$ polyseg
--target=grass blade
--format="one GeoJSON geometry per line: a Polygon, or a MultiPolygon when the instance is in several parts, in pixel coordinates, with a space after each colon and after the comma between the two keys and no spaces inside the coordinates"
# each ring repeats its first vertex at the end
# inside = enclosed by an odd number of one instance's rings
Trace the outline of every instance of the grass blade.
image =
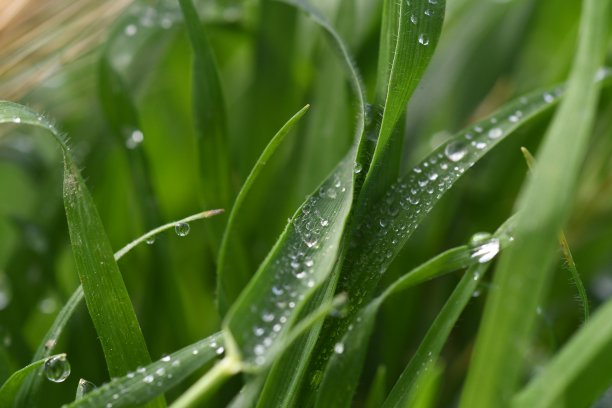
{"type": "Polygon", "coordinates": [[[227,309],[231,306],[240,293],[247,284],[251,276],[239,276],[236,272],[243,269],[233,267],[233,262],[232,257],[227,257],[227,251],[237,237],[236,225],[238,217],[242,211],[242,207],[253,185],[256,181],[261,171],[271,157],[287,135],[310,107],[307,105],[290,118],[271,140],[257,161],[246,180],[237,197],[231,211],[223,236],[219,252],[217,266],[218,275],[217,284],[217,291],[219,310],[222,316],[226,313],[227,309]]]}
{"type": "MultiPolygon", "coordinates": [[[[56,127],[44,118],[24,106],[2,100],[0,104],[0,123],[21,123],[41,127],[51,132],[60,145],[64,158],[64,202],[73,252],[88,308],[102,346],[110,376],[122,376],[132,368],[150,362],[150,358],[135,314],[124,283],[93,201],[73,160],[68,146],[56,127]]],[[[163,400],[159,400],[151,406],[164,406],[163,400]]]]}
{"type": "MultiPolygon", "coordinates": [[[[33,362],[49,356],[53,351],[56,344],[63,332],[68,322],[72,317],[79,306],[81,305],[84,298],[83,288],[80,284],[62,308],[56,317],[52,325],[47,332],[40,343],[33,357],[33,362]]],[[[186,223],[216,215],[223,210],[211,210],[195,214],[180,220],[163,225],[150,231],[126,245],[115,253],[114,257],[117,262],[120,259],[136,246],[154,237],[165,230],[172,229],[179,223],[186,223]]],[[[23,401],[27,401],[30,395],[38,394],[38,390],[43,380],[42,371],[38,370],[37,372],[33,372],[24,383],[19,393],[19,398],[23,401]]]]}
{"type": "MultiPolygon", "coordinates": [[[[29,375],[42,368],[44,364],[49,358],[45,358],[36,361],[30,364],[14,373],[4,382],[0,388],[0,406],[7,407],[19,406],[16,403],[16,396],[23,383],[29,375]]],[[[56,357],[65,356],[65,354],[60,354],[51,357],[56,357]]]]}
{"type": "Polygon", "coordinates": [[[589,406],[612,384],[612,373],[609,368],[612,360],[612,301],[607,301],[592,317],[567,343],[530,383],[513,398],[511,406],[517,408],[529,407],[538,408],[564,406],[568,407],[589,406]]]}
{"type": "Polygon", "coordinates": [[[66,406],[71,408],[84,407],[103,407],[110,403],[113,408],[126,407],[132,407],[143,404],[162,394],[178,384],[191,374],[224,352],[222,333],[217,333],[179,350],[153,363],[135,370],[120,378],[116,378],[86,394],[80,399],[66,406]]]}
{"type": "Polygon", "coordinates": [[[336,260],[341,238],[352,200],[353,150],[348,156],[314,194],[310,196],[296,213],[276,244],[238,300],[234,303],[223,324],[226,334],[226,343],[230,354],[238,356],[250,370],[260,370],[271,363],[271,358],[281,346],[287,334],[287,329],[293,325],[300,311],[308,299],[329,275],[336,260]]]}
{"type": "Polygon", "coordinates": [[[226,207],[230,203],[231,190],[227,143],[227,119],[225,109],[225,102],[215,59],[203,25],[191,0],[178,0],[181,8],[194,54],[193,69],[193,107],[198,135],[197,145],[199,152],[201,179],[206,182],[201,185],[204,202],[206,206],[226,207]]]}
{"type": "Polygon", "coordinates": [[[488,299],[460,406],[474,408],[508,405],[520,378],[525,348],[528,344],[535,319],[535,311],[544,294],[550,278],[551,265],[555,254],[555,236],[562,227],[569,211],[580,164],[583,158],[595,112],[599,85],[592,82],[603,58],[604,50],[608,1],[586,0],[583,4],[583,10],[578,50],[568,85],[567,94],[548,131],[533,176],[525,186],[518,203],[522,210],[517,220],[515,245],[501,256],[494,279],[497,288],[488,299]]]}

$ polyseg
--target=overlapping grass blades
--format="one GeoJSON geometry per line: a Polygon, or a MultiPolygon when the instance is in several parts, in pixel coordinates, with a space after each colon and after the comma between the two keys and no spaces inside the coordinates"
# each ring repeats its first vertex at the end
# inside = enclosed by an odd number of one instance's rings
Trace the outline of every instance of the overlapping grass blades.
{"type": "MultiPolygon", "coordinates": [[[[20,123],[40,127],[49,131],[61,147],[64,159],[64,202],[73,251],[86,302],[104,352],[110,376],[121,376],[137,366],[149,363],[150,359],[141,331],[124,283],[93,201],[73,160],[68,145],[57,128],[41,116],[24,106],[2,100],[0,104],[0,123],[20,123]]],[[[151,406],[165,406],[163,399],[151,402],[151,406]]]]}
{"type": "MultiPolygon", "coordinates": [[[[27,378],[37,370],[41,369],[48,359],[47,357],[33,362],[12,374],[2,385],[0,388],[0,406],[5,407],[10,407],[17,406],[17,395],[22,385],[27,378]]],[[[64,356],[63,354],[57,354],[59,355],[52,356],[49,358],[64,356]]]]}
{"type": "Polygon", "coordinates": [[[586,0],[583,4],[578,50],[568,84],[567,97],[561,105],[547,133],[532,177],[523,189],[517,206],[522,210],[517,219],[515,245],[500,257],[494,281],[497,288],[488,300],[485,310],[461,401],[461,407],[479,408],[507,405],[517,387],[521,374],[525,349],[529,341],[535,319],[536,309],[544,295],[549,282],[556,247],[555,238],[565,221],[569,211],[580,165],[584,157],[596,109],[600,83],[592,82],[603,59],[605,47],[607,12],[610,1],[586,0]]]}

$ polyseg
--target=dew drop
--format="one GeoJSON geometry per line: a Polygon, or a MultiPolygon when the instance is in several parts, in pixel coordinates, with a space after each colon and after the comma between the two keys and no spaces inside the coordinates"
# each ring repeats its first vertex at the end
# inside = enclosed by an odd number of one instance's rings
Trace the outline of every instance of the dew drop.
{"type": "Polygon", "coordinates": [[[124,31],[127,36],[133,36],[137,33],[138,29],[136,25],[132,24],[128,24],[130,25],[126,26],[124,31]]]}
{"type": "Polygon", "coordinates": [[[487,145],[485,142],[479,141],[473,141],[472,144],[475,147],[480,150],[484,149],[487,145]]]}
{"type": "Polygon", "coordinates": [[[154,376],[152,375],[148,375],[144,377],[143,380],[145,383],[149,383],[149,384],[153,382],[154,380],[154,376]]]}
{"type": "Polygon", "coordinates": [[[490,234],[486,233],[477,233],[472,236],[469,244],[471,248],[470,254],[471,258],[477,260],[478,263],[485,263],[490,261],[500,252],[500,241],[496,238],[492,238],[490,234]]]}
{"type": "Polygon", "coordinates": [[[21,118],[19,117],[14,117],[12,120],[12,122],[17,124],[21,123],[21,118]]]}
{"type": "Polygon", "coordinates": [[[420,34],[418,38],[418,42],[423,45],[426,46],[429,44],[429,37],[425,34],[420,34]]]}
{"type": "Polygon", "coordinates": [[[413,24],[417,24],[418,20],[418,18],[415,14],[411,15],[410,20],[413,24]]]}
{"type": "Polygon", "coordinates": [[[143,141],[144,140],[144,136],[143,132],[137,129],[132,131],[126,140],[126,147],[129,149],[134,149],[140,145],[143,141]]]}
{"type": "Polygon", "coordinates": [[[85,395],[86,394],[90,392],[96,388],[95,384],[91,382],[81,378],[77,386],[76,397],[75,399],[78,400],[84,397],[85,395]]]}
{"type": "Polygon", "coordinates": [[[545,93],[543,96],[543,98],[546,103],[550,103],[554,102],[555,99],[553,95],[549,93],[545,93]]]}
{"type": "Polygon", "coordinates": [[[344,344],[339,342],[334,345],[334,352],[337,354],[342,354],[344,351],[344,344]]]}
{"type": "Polygon", "coordinates": [[[150,245],[154,244],[155,240],[156,240],[155,236],[154,236],[147,238],[145,242],[146,242],[146,244],[150,245]]]}
{"type": "Polygon", "coordinates": [[[502,132],[501,128],[495,127],[488,132],[488,137],[491,139],[497,139],[503,135],[503,130],[502,132]]]}
{"type": "Polygon", "coordinates": [[[175,231],[178,236],[183,237],[188,235],[190,231],[190,225],[187,223],[177,223],[175,226],[175,231]]]}
{"type": "Polygon", "coordinates": [[[445,148],[444,152],[447,158],[453,162],[457,162],[464,158],[467,153],[466,147],[464,143],[458,141],[452,142],[448,144],[445,148]]]}
{"type": "Polygon", "coordinates": [[[165,369],[162,367],[159,368],[155,371],[156,375],[161,376],[165,375],[165,369]]]}
{"type": "Polygon", "coordinates": [[[356,162],[354,164],[354,173],[357,174],[361,173],[362,169],[362,165],[360,163],[356,162]]]}
{"type": "Polygon", "coordinates": [[[426,9],[424,12],[425,15],[428,16],[432,16],[434,14],[433,10],[429,9],[426,9]]]}
{"type": "Polygon", "coordinates": [[[223,354],[224,352],[225,351],[223,346],[221,346],[219,347],[215,350],[215,352],[218,356],[219,355],[223,354]]]}
{"type": "Polygon", "coordinates": [[[329,225],[329,221],[326,219],[320,219],[322,220],[320,222],[321,226],[325,227],[329,225]]]}
{"type": "Polygon", "coordinates": [[[304,263],[306,267],[312,267],[314,265],[314,261],[312,259],[308,258],[306,259],[305,259],[304,263]]]}
{"type": "Polygon", "coordinates": [[[52,357],[46,360],[44,366],[44,371],[46,376],[50,381],[58,383],[65,381],[70,374],[71,370],[70,365],[65,355],[60,355],[58,356],[52,357]]]}

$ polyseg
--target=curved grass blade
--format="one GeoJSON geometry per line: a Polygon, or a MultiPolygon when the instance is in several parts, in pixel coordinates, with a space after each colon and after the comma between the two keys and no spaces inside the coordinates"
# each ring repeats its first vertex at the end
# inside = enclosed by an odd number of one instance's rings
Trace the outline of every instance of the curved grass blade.
{"type": "Polygon", "coordinates": [[[61,147],[64,157],[64,202],[73,251],[80,279],[83,285],[86,302],[95,327],[101,342],[111,376],[122,375],[131,368],[149,362],[150,358],[124,283],[114,257],[93,201],[71,156],[69,148],[57,128],[45,119],[28,108],[14,103],[4,101],[0,103],[0,123],[22,123],[44,128],[50,131],[61,147]]]}
{"type": "Polygon", "coordinates": [[[239,276],[236,272],[243,269],[233,267],[232,257],[227,256],[228,249],[236,238],[237,232],[235,228],[238,217],[242,210],[242,206],[258,176],[263,168],[287,135],[310,107],[307,105],[290,118],[271,140],[259,158],[254,166],[237,196],[228,220],[220,246],[217,265],[218,274],[217,283],[217,291],[219,311],[223,317],[229,307],[239,295],[242,290],[247,284],[251,276],[239,276]]]}
{"type": "MultiPolygon", "coordinates": [[[[327,323],[316,351],[317,358],[309,369],[311,375],[323,370],[327,360],[334,350],[334,346],[344,335],[362,304],[371,298],[381,277],[408,239],[439,200],[467,170],[514,130],[532,118],[550,109],[563,94],[563,87],[559,87],[546,91],[537,91],[509,103],[493,115],[464,130],[436,149],[410,172],[398,180],[387,192],[378,204],[374,206],[357,228],[354,239],[355,245],[348,248],[338,289],[351,294],[349,301],[349,312],[346,319],[327,323]]],[[[312,386],[316,388],[316,381],[312,386]]]]}
{"type": "Polygon", "coordinates": [[[300,311],[311,295],[328,277],[335,263],[344,227],[352,203],[352,181],[354,149],[347,157],[313,195],[312,194],[296,213],[270,253],[262,264],[254,277],[230,310],[223,324],[229,353],[239,356],[249,370],[258,371],[271,363],[270,357],[281,347],[287,336],[287,329],[293,325],[300,311]]]}
{"type": "Polygon", "coordinates": [[[509,403],[521,375],[524,355],[536,317],[536,309],[546,290],[551,274],[551,268],[555,253],[555,237],[562,228],[569,212],[580,166],[584,157],[597,105],[600,84],[594,84],[593,80],[604,57],[607,20],[609,1],[587,0],[583,4],[578,49],[568,84],[567,95],[554,118],[545,137],[533,176],[523,188],[517,205],[524,210],[518,216],[516,227],[516,244],[500,257],[494,280],[497,289],[488,299],[477,339],[460,406],[474,408],[501,406],[509,403]]]}
{"type": "MultiPolygon", "coordinates": [[[[50,356],[66,325],[84,299],[83,287],[80,284],[57,315],[52,325],[44,336],[35,353],[33,359],[35,361],[50,356]]],[[[180,220],[163,225],[152,230],[126,245],[113,255],[116,261],[120,259],[132,249],[136,246],[153,238],[158,234],[166,230],[174,228],[178,223],[186,223],[216,215],[224,210],[210,210],[195,214],[180,220]]],[[[43,380],[42,371],[38,370],[37,372],[33,372],[24,382],[19,393],[19,399],[26,402],[30,396],[38,393],[38,390],[43,380]]]]}
{"type": "Polygon", "coordinates": [[[231,189],[227,141],[227,118],[225,108],[225,102],[215,59],[207,37],[206,31],[199,18],[196,10],[191,0],[179,0],[190,41],[194,52],[193,69],[193,108],[198,134],[197,144],[199,153],[201,179],[206,182],[201,185],[204,202],[205,206],[216,206],[225,207],[230,203],[231,189]]]}
{"type": "MultiPolygon", "coordinates": [[[[14,373],[5,381],[0,389],[0,406],[5,407],[11,407],[16,406],[16,396],[22,384],[30,374],[43,367],[44,363],[49,359],[45,358],[36,361],[19,370],[14,373]]],[[[66,356],[64,354],[59,354],[53,357],[66,356]]]]}
{"type": "Polygon", "coordinates": [[[130,372],[120,378],[116,378],[86,394],[82,398],[66,406],[69,407],[103,407],[110,403],[113,408],[138,406],[147,402],[169,390],[182,381],[188,376],[218,356],[224,353],[223,336],[219,332],[179,350],[153,363],[130,372]]]}
{"type": "Polygon", "coordinates": [[[511,406],[515,408],[537,408],[565,406],[569,407],[590,406],[612,383],[612,372],[609,365],[612,360],[612,301],[608,301],[595,312],[591,318],[568,342],[528,385],[513,398],[511,406]]]}

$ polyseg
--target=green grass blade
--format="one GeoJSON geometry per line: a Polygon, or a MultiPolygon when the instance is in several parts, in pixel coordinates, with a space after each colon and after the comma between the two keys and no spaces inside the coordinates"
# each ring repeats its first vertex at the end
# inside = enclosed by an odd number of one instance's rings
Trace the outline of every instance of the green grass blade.
{"type": "Polygon", "coordinates": [[[397,181],[357,228],[356,235],[356,245],[348,249],[343,269],[345,279],[341,280],[340,289],[353,295],[349,298],[350,305],[348,318],[338,322],[328,323],[318,347],[318,358],[309,369],[311,373],[322,370],[326,360],[333,352],[334,344],[341,339],[361,304],[368,301],[375,291],[378,282],[411,235],[443,195],[463,174],[502,140],[527,121],[551,108],[564,92],[560,87],[547,91],[537,91],[509,103],[494,114],[458,134],[440,146],[424,159],[410,172],[397,181]]]}
{"type": "MultiPolygon", "coordinates": [[[[382,167],[383,159],[388,153],[389,145],[396,126],[405,109],[409,99],[423,75],[432,57],[439,38],[444,17],[446,0],[440,0],[433,2],[426,0],[417,0],[409,2],[397,2],[393,0],[386,0],[384,9],[387,22],[382,28],[389,32],[381,32],[381,38],[384,46],[381,51],[379,67],[384,64],[390,66],[389,72],[385,69],[379,72],[378,84],[386,84],[383,115],[372,162],[372,168],[382,167]]],[[[379,177],[375,172],[367,175],[365,184],[373,183],[372,187],[365,187],[367,192],[369,188],[375,188],[379,177]]]]}
{"type": "Polygon", "coordinates": [[[225,102],[215,59],[204,27],[191,0],[178,0],[181,8],[194,54],[193,69],[193,107],[198,135],[197,143],[199,154],[203,198],[206,206],[225,207],[229,204],[232,192],[229,177],[229,164],[227,143],[227,118],[225,108],[225,102]]]}
{"type": "Polygon", "coordinates": [[[80,399],[66,406],[68,407],[103,407],[110,403],[113,408],[138,406],[147,402],[169,390],[178,384],[191,374],[224,352],[222,333],[217,333],[179,350],[157,361],[128,373],[120,378],[116,378],[86,394],[80,399]]]}
{"type": "MultiPolygon", "coordinates": [[[[57,342],[64,330],[68,322],[72,317],[79,306],[81,305],[84,298],[83,288],[79,285],[66,303],[62,308],[56,317],[53,323],[41,341],[36,351],[32,360],[35,361],[48,357],[52,353],[57,342]]],[[[174,228],[178,223],[186,223],[216,215],[223,210],[211,210],[192,215],[180,220],[165,224],[150,231],[126,245],[115,253],[114,257],[117,262],[120,259],[136,246],[145,242],[163,231],[174,228]]],[[[27,401],[30,395],[37,394],[42,381],[43,381],[41,370],[34,372],[24,383],[19,393],[20,400],[27,401]]]]}
{"type": "Polygon", "coordinates": [[[609,365],[612,360],[612,301],[607,301],[591,318],[568,342],[528,385],[513,398],[511,406],[517,408],[571,407],[590,406],[612,383],[612,372],[609,365]]]}
{"type": "MultiPolygon", "coordinates": [[[[565,233],[562,230],[559,234],[559,242],[564,260],[567,268],[571,275],[572,281],[576,288],[578,293],[578,298],[583,309],[583,314],[585,323],[589,318],[590,313],[589,300],[585,288],[572,255],[565,233]]],[[[530,170],[533,168],[535,161],[529,150],[522,146],[521,150],[524,156],[530,170]]]]}
{"type": "MultiPolygon", "coordinates": [[[[102,346],[107,363],[110,376],[121,376],[134,367],[150,362],[150,358],[135,314],[124,283],[93,201],[73,160],[68,146],[56,127],[44,118],[24,106],[2,100],[0,104],[0,123],[21,123],[41,127],[51,132],[60,145],[64,158],[64,202],[73,252],[88,308],[102,346]]],[[[163,406],[163,400],[157,400],[152,406],[163,406]]]]}
{"type": "Polygon", "coordinates": [[[242,269],[234,266],[234,258],[228,255],[228,249],[230,249],[238,233],[236,229],[237,217],[239,217],[244,203],[253,185],[256,181],[263,168],[287,135],[293,128],[310,107],[306,105],[284,124],[283,126],[271,140],[264,150],[254,166],[237,196],[228,220],[221,243],[218,257],[217,268],[218,273],[217,284],[217,291],[219,310],[220,314],[223,316],[250,280],[251,276],[241,276],[236,273],[242,269]]]}
{"type": "MultiPolygon", "coordinates": [[[[49,358],[45,358],[36,361],[30,364],[14,373],[4,382],[0,388],[0,406],[8,408],[9,407],[17,407],[17,394],[23,383],[28,377],[31,374],[42,368],[44,364],[49,358]]],[[[63,356],[60,354],[56,356],[63,356]]]]}
{"type": "Polygon", "coordinates": [[[232,307],[223,324],[226,331],[226,343],[230,354],[239,356],[248,369],[260,370],[271,363],[271,357],[280,349],[287,336],[288,328],[293,325],[300,311],[309,298],[329,275],[336,261],[338,249],[352,200],[352,182],[354,149],[347,157],[313,195],[312,194],[296,213],[272,250],[260,267],[255,276],[232,307]]]}
{"type": "Polygon", "coordinates": [[[603,58],[604,50],[608,1],[586,0],[583,4],[583,10],[578,50],[568,85],[567,95],[557,113],[546,135],[533,176],[524,188],[518,205],[522,210],[517,221],[515,245],[501,256],[494,279],[496,289],[488,299],[461,401],[461,407],[480,408],[505,405],[509,403],[520,377],[524,360],[524,355],[535,319],[536,308],[543,297],[551,275],[551,268],[555,253],[555,237],[562,227],[570,209],[579,167],[583,158],[595,112],[599,85],[592,82],[603,58]]]}

